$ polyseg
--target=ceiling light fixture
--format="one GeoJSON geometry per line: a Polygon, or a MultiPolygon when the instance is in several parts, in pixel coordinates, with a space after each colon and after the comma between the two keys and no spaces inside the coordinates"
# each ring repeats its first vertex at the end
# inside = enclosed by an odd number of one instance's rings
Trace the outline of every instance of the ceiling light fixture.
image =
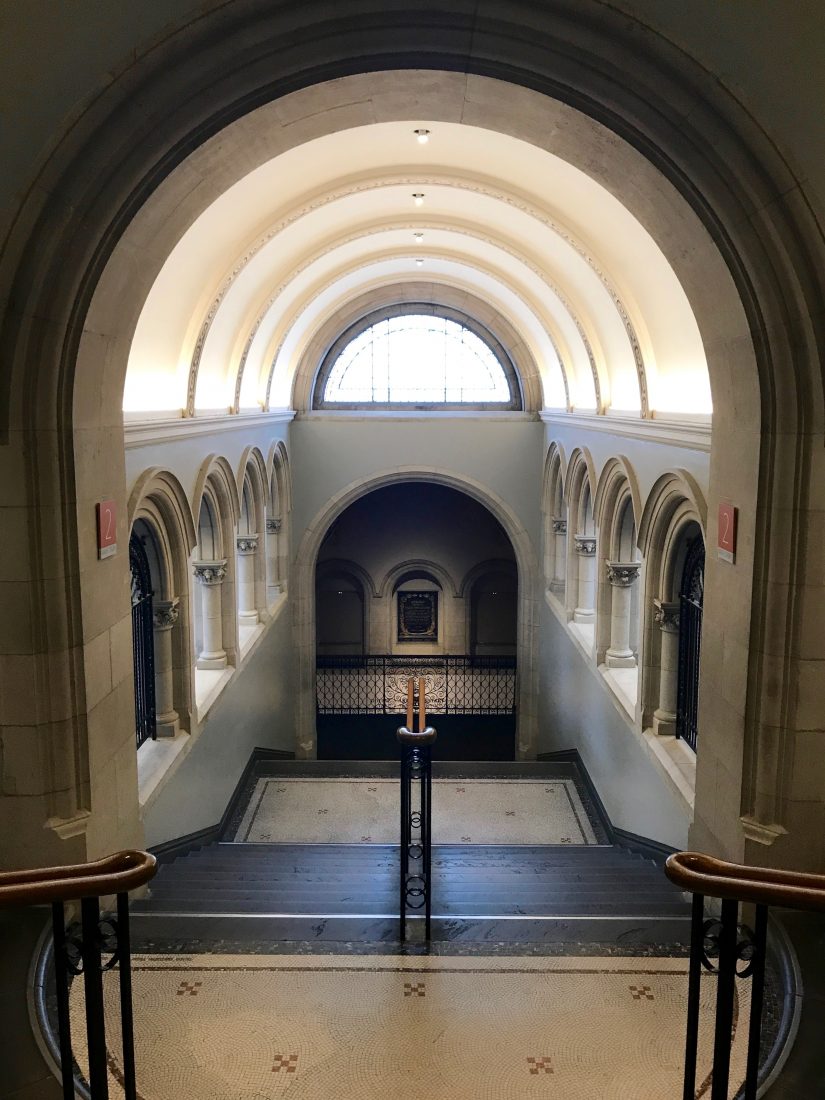
{"type": "Polygon", "coordinates": [[[413,131],[419,144],[424,145],[429,141],[430,134],[430,130],[425,128],[418,128],[413,131]]]}
{"type": "Polygon", "coordinates": [[[424,263],[424,259],[420,257],[415,259],[415,263],[417,267],[422,267],[424,263]]]}
{"type": "Polygon", "coordinates": [[[423,204],[425,196],[424,193],[417,192],[419,193],[413,193],[412,196],[414,200],[415,205],[420,207],[423,204]]]}
{"type": "Polygon", "coordinates": [[[414,232],[414,238],[417,244],[421,245],[423,242],[424,236],[423,232],[414,232]]]}

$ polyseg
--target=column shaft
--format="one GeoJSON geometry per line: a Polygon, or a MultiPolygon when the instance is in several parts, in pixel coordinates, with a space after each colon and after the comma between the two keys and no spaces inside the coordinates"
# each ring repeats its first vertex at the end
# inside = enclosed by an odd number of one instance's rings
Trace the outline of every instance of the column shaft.
{"type": "Polygon", "coordinates": [[[226,561],[196,563],[195,574],[201,583],[202,611],[202,648],[196,664],[199,669],[224,669],[227,665],[227,658],[223,645],[221,585],[226,575],[226,561]]]}

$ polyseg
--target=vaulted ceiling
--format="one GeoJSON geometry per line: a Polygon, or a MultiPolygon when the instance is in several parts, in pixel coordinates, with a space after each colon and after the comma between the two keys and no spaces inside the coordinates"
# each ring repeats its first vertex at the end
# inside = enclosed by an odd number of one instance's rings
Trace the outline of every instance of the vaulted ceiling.
{"type": "Polygon", "coordinates": [[[239,122],[225,131],[222,155],[231,159],[233,146],[243,151],[244,170],[216,197],[211,194],[168,255],[144,304],[132,343],[123,405],[128,416],[231,412],[293,406],[297,378],[314,374],[326,345],[352,320],[353,302],[371,310],[406,296],[459,300],[521,358],[533,362],[541,384],[536,406],[596,413],[671,416],[711,412],[710,384],[702,341],[693,312],[671,264],[638,213],[646,207],[641,181],[620,171],[620,140],[589,121],[578,147],[560,124],[575,126],[576,112],[521,89],[512,103],[510,85],[474,77],[484,94],[473,112],[457,108],[459,86],[466,107],[465,76],[413,72],[356,77],[296,92],[254,124],[239,122]],[[379,90],[370,86],[367,110],[344,109],[376,76],[384,78],[379,90]],[[577,157],[561,155],[575,145],[577,157]],[[429,131],[423,144],[415,131],[429,131]]]}

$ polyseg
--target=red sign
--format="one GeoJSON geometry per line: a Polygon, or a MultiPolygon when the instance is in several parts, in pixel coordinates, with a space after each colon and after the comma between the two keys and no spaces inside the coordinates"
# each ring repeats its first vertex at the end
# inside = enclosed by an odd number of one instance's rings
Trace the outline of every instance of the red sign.
{"type": "Polygon", "coordinates": [[[115,555],[117,549],[116,534],[116,506],[113,500],[101,501],[96,505],[97,517],[97,543],[99,560],[115,555]]]}
{"type": "Polygon", "coordinates": [[[720,503],[718,513],[718,558],[733,563],[735,560],[737,527],[738,509],[729,503],[720,503]]]}

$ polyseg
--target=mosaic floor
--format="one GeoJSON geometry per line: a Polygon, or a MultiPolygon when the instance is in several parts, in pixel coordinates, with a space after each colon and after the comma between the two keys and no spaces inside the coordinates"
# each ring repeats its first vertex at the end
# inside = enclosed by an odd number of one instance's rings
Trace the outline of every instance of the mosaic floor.
{"type": "MultiPolygon", "coordinates": [[[[135,956],[133,972],[139,1100],[388,1100],[391,1096],[410,1100],[666,1100],[680,1095],[687,977],[685,959],[347,956],[143,956],[135,956]]],[[[105,977],[112,1097],[121,1097],[117,973],[105,977]]],[[[703,979],[698,1097],[708,1097],[714,978],[703,979]]],[[[82,981],[73,983],[71,1008],[77,1060],[84,1070],[82,981]]],[[[737,1027],[733,1053],[734,1081],[743,1079],[745,1027],[737,1027]]],[[[741,985],[738,1018],[746,1015],[747,982],[741,985]]]]}
{"type": "MultiPolygon", "coordinates": [[[[260,778],[235,836],[236,842],[307,843],[398,843],[399,787],[397,779],[260,778]]],[[[438,843],[521,844],[595,844],[597,839],[572,779],[511,779],[505,783],[497,779],[433,780],[433,835],[438,843]]]]}

